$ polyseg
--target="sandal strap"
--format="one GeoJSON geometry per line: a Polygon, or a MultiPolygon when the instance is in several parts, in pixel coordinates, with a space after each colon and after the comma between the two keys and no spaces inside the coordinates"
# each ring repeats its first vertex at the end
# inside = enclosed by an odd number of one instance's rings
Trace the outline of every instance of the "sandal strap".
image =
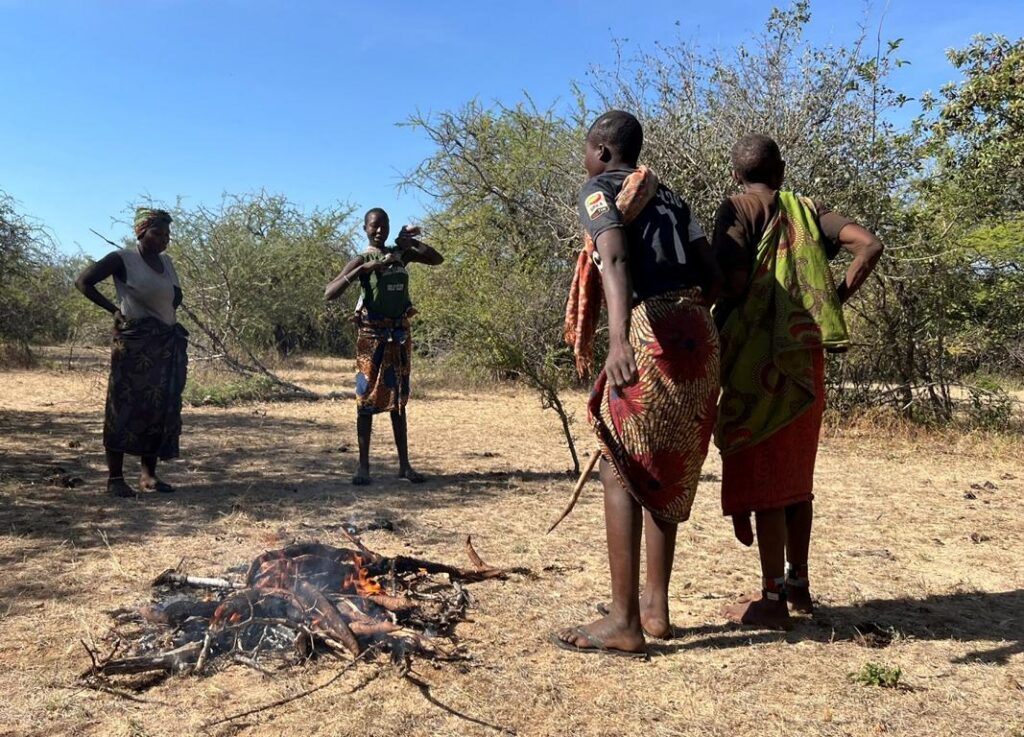
{"type": "Polygon", "coordinates": [[[574,631],[577,636],[583,638],[599,649],[607,649],[605,642],[599,637],[588,632],[581,627],[576,627],[574,631]]]}

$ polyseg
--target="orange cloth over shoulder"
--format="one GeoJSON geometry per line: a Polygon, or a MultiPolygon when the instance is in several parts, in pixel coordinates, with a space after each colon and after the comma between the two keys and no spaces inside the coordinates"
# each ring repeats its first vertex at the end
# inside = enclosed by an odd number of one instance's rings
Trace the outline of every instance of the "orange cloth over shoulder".
{"type": "MultiPolygon", "coordinates": [[[[599,257],[593,240],[588,232],[584,231],[584,247],[579,254],[566,308],[564,335],[566,342],[575,350],[577,374],[582,377],[591,372],[593,365],[594,340],[602,302],[602,285],[600,275],[599,257]]],[[[658,180],[655,174],[645,166],[641,166],[634,172],[627,176],[619,193],[616,197],[616,205],[626,224],[634,220],[653,198],[658,188],[658,180]]]]}

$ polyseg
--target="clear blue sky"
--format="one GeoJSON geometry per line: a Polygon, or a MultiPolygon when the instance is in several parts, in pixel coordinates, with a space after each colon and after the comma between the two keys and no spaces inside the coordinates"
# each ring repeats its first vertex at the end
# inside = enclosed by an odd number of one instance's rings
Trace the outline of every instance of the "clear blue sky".
{"type": "MultiPolygon", "coordinates": [[[[264,188],[308,207],[349,200],[360,208],[383,205],[397,222],[413,221],[424,209],[417,196],[395,192],[399,173],[413,168],[431,149],[417,131],[395,126],[415,110],[442,111],[471,99],[516,101],[526,89],[541,105],[565,96],[571,80],[583,80],[590,64],[610,64],[614,57],[613,36],[635,45],[693,35],[710,47],[730,47],[760,27],[773,3],[750,0],[611,2],[607,0],[522,0],[518,2],[348,2],[337,0],[0,0],[0,187],[21,203],[21,210],[47,225],[64,251],[99,255],[108,248],[87,231],[91,226],[117,240],[128,228],[111,222],[143,195],[160,202],[217,203],[222,192],[241,193],[264,188]]],[[[913,62],[897,76],[897,85],[912,96],[954,78],[943,51],[983,32],[1024,33],[1024,3],[1019,0],[892,0],[867,6],[845,0],[812,1],[812,38],[840,43],[852,38],[865,17],[875,27],[884,14],[883,36],[906,38],[902,55],[913,62]]]]}

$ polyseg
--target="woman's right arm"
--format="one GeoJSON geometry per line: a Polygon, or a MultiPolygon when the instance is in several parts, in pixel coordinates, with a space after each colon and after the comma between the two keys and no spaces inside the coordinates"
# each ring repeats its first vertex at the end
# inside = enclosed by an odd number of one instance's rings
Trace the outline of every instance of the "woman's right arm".
{"type": "Polygon", "coordinates": [[[336,299],[342,295],[347,289],[358,277],[361,272],[374,270],[379,267],[379,263],[375,262],[371,262],[367,264],[362,256],[357,256],[347,264],[339,275],[326,286],[325,291],[325,300],[330,301],[336,299]]]}
{"type": "Polygon", "coordinates": [[[857,224],[852,222],[845,225],[839,233],[839,245],[852,254],[854,258],[849,267],[844,281],[838,285],[837,291],[841,305],[845,304],[854,293],[856,293],[874,269],[884,250],[883,244],[872,232],[857,224]]]}
{"type": "Polygon", "coordinates": [[[114,275],[123,280],[125,276],[125,270],[123,262],[119,253],[112,252],[98,261],[91,264],[76,278],[75,285],[78,290],[93,303],[115,316],[119,313],[119,308],[102,294],[94,285],[114,275]]]}

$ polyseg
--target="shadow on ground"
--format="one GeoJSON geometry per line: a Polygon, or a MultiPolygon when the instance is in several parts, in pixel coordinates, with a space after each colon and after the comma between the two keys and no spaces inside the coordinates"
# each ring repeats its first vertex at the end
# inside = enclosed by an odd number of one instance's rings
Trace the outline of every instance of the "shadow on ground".
{"type": "Polygon", "coordinates": [[[746,629],[727,623],[688,628],[675,628],[675,641],[651,642],[651,654],[667,655],[684,650],[739,647],[784,641],[794,643],[802,641],[831,642],[856,642],[867,649],[884,648],[895,639],[936,640],[1000,643],[993,647],[975,650],[953,661],[959,663],[981,662],[1004,665],[1010,657],[1024,652],[1024,589],[1001,592],[966,592],[934,595],[919,599],[905,598],[869,600],[857,605],[818,608],[813,618],[800,618],[792,632],[784,633],[746,629]]]}
{"type": "MultiPolygon", "coordinates": [[[[195,535],[208,523],[240,510],[253,520],[288,525],[304,517],[342,521],[347,509],[391,511],[405,509],[413,498],[418,510],[442,509],[504,495],[521,483],[539,481],[571,482],[565,473],[518,469],[432,474],[428,465],[421,468],[428,476],[426,483],[414,485],[398,478],[385,459],[374,466],[374,483],[357,488],[349,483],[357,462],[354,439],[343,442],[355,429],[322,420],[282,419],[253,408],[252,413],[211,411],[191,413],[182,440],[182,458],[160,466],[166,479],[178,487],[174,494],[144,493],[129,499],[115,499],[104,494],[106,474],[102,445],[102,417],[93,413],[0,411],[0,436],[14,438],[0,457],[0,529],[24,541],[17,555],[27,558],[67,542],[84,551],[106,545],[97,531],[121,542],[138,542],[157,531],[164,537],[195,535]]],[[[126,457],[125,476],[132,483],[136,461],[126,457]]]]}

